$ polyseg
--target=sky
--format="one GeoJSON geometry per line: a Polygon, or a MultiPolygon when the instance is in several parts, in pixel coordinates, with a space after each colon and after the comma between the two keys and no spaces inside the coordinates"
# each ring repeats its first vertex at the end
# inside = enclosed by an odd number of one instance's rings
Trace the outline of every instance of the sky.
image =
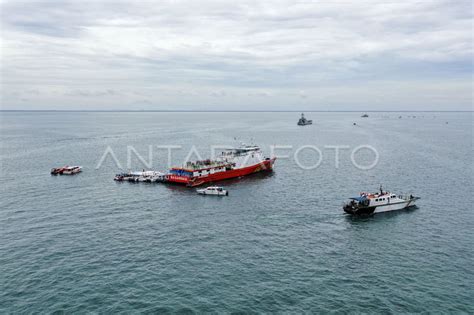
{"type": "Polygon", "coordinates": [[[1,109],[21,110],[311,110],[473,110],[473,8],[470,0],[348,1],[295,1],[285,0],[263,1],[124,1],[98,0],[72,1],[0,0],[1,26],[1,109]]]}

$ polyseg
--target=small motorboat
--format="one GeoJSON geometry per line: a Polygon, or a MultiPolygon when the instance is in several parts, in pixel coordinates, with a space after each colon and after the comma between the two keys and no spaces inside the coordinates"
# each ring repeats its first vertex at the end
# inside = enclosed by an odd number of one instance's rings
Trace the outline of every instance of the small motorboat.
{"type": "Polygon", "coordinates": [[[51,174],[54,175],[73,175],[81,172],[82,171],[82,167],[80,166],[63,166],[65,167],[54,168],[51,170],[51,174]]]}
{"type": "Polygon", "coordinates": [[[368,114],[364,114],[360,117],[364,118],[368,118],[370,116],[368,114]]]}
{"type": "Polygon", "coordinates": [[[228,191],[221,187],[213,186],[202,189],[197,189],[197,193],[199,194],[206,195],[225,196],[228,196],[228,191]]]}

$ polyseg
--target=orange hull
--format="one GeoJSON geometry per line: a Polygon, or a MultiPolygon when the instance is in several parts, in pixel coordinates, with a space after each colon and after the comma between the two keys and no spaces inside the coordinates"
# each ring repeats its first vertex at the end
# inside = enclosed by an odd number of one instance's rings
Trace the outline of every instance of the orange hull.
{"type": "Polygon", "coordinates": [[[214,182],[248,175],[254,173],[264,171],[270,171],[273,169],[273,165],[275,161],[275,158],[271,159],[265,160],[258,164],[238,169],[231,170],[203,176],[195,177],[191,177],[172,175],[167,175],[167,181],[170,182],[184,184],[191,187],[198,186],[210,182],[214,182]]]}

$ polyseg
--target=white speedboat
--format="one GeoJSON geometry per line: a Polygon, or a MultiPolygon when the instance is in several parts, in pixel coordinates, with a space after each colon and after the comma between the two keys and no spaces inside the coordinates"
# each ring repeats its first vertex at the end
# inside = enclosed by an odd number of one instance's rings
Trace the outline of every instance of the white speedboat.
{"type": "Polygon", "coordinates": [[[222,188],[222,187],[213,186],[202,189],[197,189],[197,193],[199,194],[206,195],[224,196],[228,196],[228,191],[222,188]]]}
{"type": "Polygon", "coordinates": [[[416,201],[421,198],[410,195],[398,195],[388,192],[384,192],[380,186],[380,192],[374,193],[360,193],[360,196],[350,198],[350,202],[346,203],[343,207],[343,209],[346,213],[356,215],[368,215],[376,213],[399,210],[405,209],[414,206],[416,201]]]}

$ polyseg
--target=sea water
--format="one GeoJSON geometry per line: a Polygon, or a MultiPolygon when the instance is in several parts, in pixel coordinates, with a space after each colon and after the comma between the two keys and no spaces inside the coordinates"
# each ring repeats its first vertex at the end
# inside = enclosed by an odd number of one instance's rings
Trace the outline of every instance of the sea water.
{"type": "Polygon", "coordinates": [[[178,312],[395,312],[432,312],[473,313],[472,195],[473,113],[369,113],[369,118],[361,118],[361,113],[305,113],[314,125],[302,127],[295,125],[301,113],[259,113],[76,112],[2,112],[0,130],[1,149],[0,232],[0,313],[45,312],[146,312],[155,313],[178,312]],[[180,165],[187,159],[208,158],[222,146],[232,146],[241,142],[260,145],[265,154],[278,156],[274,171],[218,183],[230,191],[229,197],[198,196],[194,189],[174,185],[113,182],[114,173],[131,170],[153,169],[164,171],[171,165],[180,165]],[[417,208],[362,218],[354,218],[343,213],[341,203],[363,191],[376,191],[380,185],[395,193],[411,193],[420,197],[417,208]],[[50,176],[50,168],[65,165],[83,165],[83,172],[74,176],[50,176]]]}

